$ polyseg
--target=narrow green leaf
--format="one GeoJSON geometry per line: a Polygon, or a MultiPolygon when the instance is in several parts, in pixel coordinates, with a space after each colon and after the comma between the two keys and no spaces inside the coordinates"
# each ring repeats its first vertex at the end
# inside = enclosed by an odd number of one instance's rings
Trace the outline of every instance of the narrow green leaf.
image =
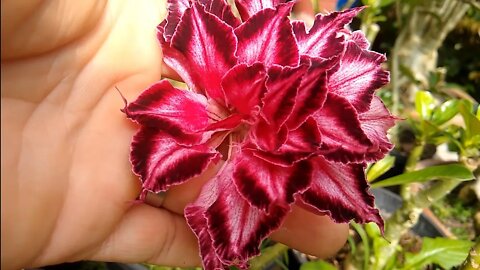
{"type": "Polygon", "coordinates": [[[450,164],[446,165],[431,166],[427,168],[412,172],[406,173],[396,176],[371,184],[372,188],[382,187],[405,184],[416,182],[424,182],[432,180],[446,180],[446,179],[462,181],[470,180],[474,178],[472,172],[465,167],[459,164],[450,164]]]}
{"type": "Polygon", "coordinates": [[[437,264],[445,269],[450,269],[462,263],[467,258],[469,250],[473,246],[473,242],[455,239],[439,238],[430,238],[424,237],[422,247],[419,253],[415,254],[409,253],[406,254],[406,263],[403,269],[422,269],[426,266],[433,263],[437,264]]]}
{"type": "Polygon", "coordinates": [[[367,173],[367,180],[370,182],[376,179],[385,173],[394,166],[395,161],[395,157],[393,156],[387,155],[381,160],[377,162],[373,165],[370,168],[367,173]]]}
{"type": "Polygon", "coordinates": [[[421,118],[425,120],[429,120],[431,116],[433,110],[435,106],[434,101],[435,101],[433,97],[430,92],[424,91],[419,91],[416,93],[415,100],[415,105],[417,113],[421,116],[421,118]]]}
{"type": "Polygon", "coordinates": [[[333,265],[329,263],[322,260],[317,260],[319,261],[313,261],[307,262],[301,265],[300,270],[336,270],[337,268],[333,265]]]}
{"type": "Polygon", "coordinates": [[[467,103],[466,101],[462,101],[459,106],[459,110],[463,118],[465,123],[466,139],[467,140],[469,140],[476,135],[480,134],[480,119],[475,116],[472,112],[472,108],[471,103],[467,103]]]}
{"type": "Polygon", "coordinates": [[[454,117],[459,111],[458,104],[459,104],[459,100],[453,99],[445,102],[439,106],[434,109],[432,115],[432,122],[437,125],[440,125],[446,122],[454,117]]]}

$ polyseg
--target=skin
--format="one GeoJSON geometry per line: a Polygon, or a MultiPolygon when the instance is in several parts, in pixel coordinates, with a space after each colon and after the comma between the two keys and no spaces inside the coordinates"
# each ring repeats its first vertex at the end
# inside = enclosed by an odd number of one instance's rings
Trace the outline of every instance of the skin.
{"type": "MultiPolygon", "coordinates": [[[[135,201],[141,189],[139,178],[132,174],[128,158],[130,141],[137,127],[118,110],[125,105],[114,87],[118,87],[130,102],[145,88],[163,75],[172,76],[166,68],[162,70],[161,53],[155,37],[155,27],[164,17],[165,3],[161,1],[43,1],[2,0],[1,13],[1,255],[1,269],[15,269],[47,265],[80,260],[92,260],[126,262],[148,262],[161,265],[192,266],[200,264],[197,241],[182,216],[183,206],[195,199],[203,183],[212,177],[218,168],[212,167],[206,173],[184,185],[171,188],[161,209],[135,201]]],[[[324,216],[317,216],[295,206],[284,225],[271,237],[301,251],[323,257],[332,256],[345,242],[348,228],[346,224],[336,224],[324,216]]]]}

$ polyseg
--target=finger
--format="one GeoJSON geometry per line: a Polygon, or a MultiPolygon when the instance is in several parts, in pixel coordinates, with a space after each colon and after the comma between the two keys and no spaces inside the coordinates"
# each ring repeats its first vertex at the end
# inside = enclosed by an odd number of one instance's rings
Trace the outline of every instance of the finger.
{"type": "Polygon", "coordinates": [[[292,211],[287,217],[285,221],[281,227],[271,235],[272,239],[307,254],[313,255],[320,258],[327,258],[336,254],[340,248],[344,246],[348,236],[348,224],[344,223],[336,223],[327,216],[322,216],[314,214],[298,206],[293,206],[292,211]]]}
{"type": "MultiPolygon", "coordinates": [[[[274,240],[283,243],[302,252],[322,258],[333,256],[345,243],[348,235],[348,224],[340,224],[333,221],[327,216],[320,216],[297,206],[293,206],[283,225],[275,232],[270,236],[274,240]]],[[[167,193],[164,202],[163,207],[182,215],[185,206],[196,199],[203,185],[216,174],[221,165],[219,165],[210,167],[205,173],[198,177],[194,178],[183,184],[172,188],[167,193]]]]}
{"type": "Polygon", "coordinates": [[[113,261],[127,263],[131,263],[146,262],[160,265],[190,267],[201,265],[198,248],[197,240],[193,233],[187,225],[183,217],[163,209],[156,208],[143,204],[135,204],[129,210],[114,231],[88,259],[103,261],[113,261]]]}

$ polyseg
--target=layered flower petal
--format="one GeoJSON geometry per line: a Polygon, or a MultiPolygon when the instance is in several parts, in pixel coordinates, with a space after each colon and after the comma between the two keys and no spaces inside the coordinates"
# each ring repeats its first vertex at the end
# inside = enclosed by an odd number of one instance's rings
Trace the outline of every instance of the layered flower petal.
{"type": "Polygon", "coordinates": [[[238,10],[243,21],[245,21],[252,16],[257,13],[265,9],[269,8],[273,9],[274,8],[278,5],[287,2],[284,0],[235,0],[235,2],[237,9],[238,10]]]}
{"type": "Polygon", "coordinates": [[[299,56],[296,41],[292,31],[292,27],[287,17],[290,12],[293,3],[279,5],[276,9],[264,9],[251,17],[237,28],[235,30],[235,34],[238,38],[238,47],[236,54],[240,62],[251,64],[258,62],[262,62],[266,67],[276,64],[284,66],[296,66],[299,62],[299,56]]]}
{"type": "Polygon", "coordinates": [[[391,127],[395,125],[396,118],[391,115],[383,103],[378,97],[374,97],[370,106],[369,110],[363,113],[359,114],[359,118],[361,125],[362,129],[365,133],[369,139],[374,145],[373,149],[376,151],[371,151],[366,155],[367,160],[371,161],[380,159],[391,150],[393,146],[390,142],[387,136],[387,132],[391,127]]]}
{"type": "Polygon", "coordinates": [[[142,127],[134,137],[132,142],[130,160],[132,164],[134,173],[140,176],[143,185],[143,189],[155,192],[163,191],[171,186],[182,183],[191,178],[200,174],[213,162],[219,160],[221,154],[205,145],[197,145],[186,147],[178,144],[161,130],[148,127],[142,127]]]}
{"type": "Polygon", "coordinates": [[[254,63],[253,65],[241,64],[237,65],[227,72],[222,81],[222,86],[225,94],[227,105],[230,109],[233,109],[244,115],[249,115],[260,110],[261,100],[266,91],[265,80],[266,82],[266,71],[264,65],[261,63],[254,63]]]}
{"type": "MultiPolygon", "coordinates": [[[[232,163],[227,163],[221,170],[217,176],[204,186],[198,199],[184,210],[188,222],[197,236],[204,230],[202,222],[197,222],[203,218],[207,220],[207,229],[213,241],[213,244],[217,258],[223,263],[227,265],[236,265],[243,269],[247,268],[247,260],[251,257],[259,254],[259,246],[262,240],[281,225],[288,210],[288,206],[281,204],[277,205],[268,213],[251,206],[238,192],[232,180],[234,167],[232,163]]],[[[201,250],[210,251],[208,254],[202,254],[205,266],[211,263],[217,266],[207,240],[207,243],[200,242],[201,250]]]]}
{"type": "Polygon", "coordinates": [[[272,66],[268,72],[268,78],[266,84],[267,88],[267,92],[263,100],[263,107],[261,113],[265,120],[275,128],[274,132],[282,126],[288,118],[294,107],[297,95],[297,92],[303,76],[308,68],[308,66],[304,64],[294,67],[290,67],[272,66]]]}
{"type": "Polygon", "coordinates": [[[246,147],[256,156],[278,166],[287,167],[291,166],[295,163],[308,158],[317,152],[321,144],[321,136],[319,131],[317,122],[313,118],[309,118],[298,128],[294,130],[290,130],[287,135],[287,138],[283,144],[275,151],[264,151],[252,148],[253,147],[246,147]]]}
{"type": "Polygon", "coordinates": [[[327,79],[326,71],[332,66],[332,61],[311,61],[309,69],[302,78],[300,86],[298,88],[297,94],[294,105],[287,122],[288,129],[296,129],[305,122],[306,119],[321,108],[327,96],[327,90],[326,83],[327,79]]]}
{"type": "Polygon", "coordinates": [[[202,130],[207,126],[209,119],[206,108],[207,106],[207,101],[204,96],[175,88],[166,80],[162,80],[146,89],[137,99],[126,106],[123,110],[129,118],[144,126],[160,129],[174,138],[179,142],[186,144],[195,144],[200,140],[203,134],[197,133],[202,130]]]}
{"type": "Polygon", "coordinates": [[[374,205],[374,198],[368,191],[369,186],[365,179],[364,170],[364,165],[355,163],[347,164],[337,163],[329,161],[321,157],[317,157],[310,160],[313,169],[312,176],[312,181],[309,189],[304,192],[300,197],[304,203],[314,208],[320,212],[326,213],[337,222],[347,223],[352,219],[359,223],[376,222],[383,231],[383,221],[374,205]]]}
{"type": "Polygon", "coordinates": [[[381,65],[386,59],[384,55],[374,52],[365,50],[361,48],[353,41],[348,41],[345,52],[340,63],[329,72],[328,87],[332,92],[344,97],[355,107],[358,112],[363,112],[367,110],[372,99],[375,91],[389,82],[389,73],[381,68],[381,65]]]}
{"type": "Polygon", "coordinates": [[[206,11],[212,14],[213,14],[226,23],[235,28],[236,27],[241,23],[239,19],[234,15],[229,4],[224,0],[198,0],[205,8],[206,11]]]}
{"type": "Polygon", "coordinates": [[[347,100],[330,92],[321,110],[313,115],[318,124],[322,137],[322,149],[325,150],[324,155],[330,159],[345,162],[355,162],[362,161],[365,154],[372,145],[366,134],[362,131],[357,112],[347,100]]]}
{"type": "Polygon", "coordinates": [[[269,152],[276,151],[284,144],[287,139],[288,135],[288,129],[285,125],[278,127],[274,125],[270,124],[262,117],[260,117],[255,124],[251,129],[248,135],[252,142],[261,150],[269,152]]]}
{"type": "Polygon", "coordinates": [[[344,46],[342,42],[344,40],[344,36],[337,34],[364,8],[356,8],[340,12],[334,12],[327,15],[318,14],[315,18],[314,24],[307,32],[305,24],[300,21],[293,22],[293,28],[298,44],[300,54],[327,59],[339,54],[343,51],[344,46]]]}
{"type": "Polygon", "coordinates": [[[311,167],[308,161],[303,161],[296,163],[289,167],[280,167],[257,157],[245,151],[240,154],[235,161],[237,163],[234,172],[234,180],[239,192],[252,204],[266,212],[270,213],[272,208],[279,204],[289,204],[293,202],[295,194],[304,190],[309,187],[311,176],[311,167]]]}
{"type": "Polygon", "coordinates": [[[186,9],[190,7],[190,0],[168,0],[167,5],[168,12],[167,15],[164,28],[163,37],[165,41],[170,42],[171,39],[179,22],[180,22],[182,16],[186,9]]]}
{"type": "MultiPolygon", "coordinates": [[[[222,104],[224,100],[223,92],[221,88],[221,79],[228,70],[236,64],[237,60],[234,54],[237,46],[237,41],[232,28],[214,15],[206,12],[201,4],[196,3],[190,8],[186,9],[182,18],[175,31],[170,43],[160,38],[164,56],[164,61],[180,75],[190,88],[198,93],[206,93],[207,96],[222,104]]],[[[159,36],[164,30],[160,24],[159,29],[159,36]]]]}

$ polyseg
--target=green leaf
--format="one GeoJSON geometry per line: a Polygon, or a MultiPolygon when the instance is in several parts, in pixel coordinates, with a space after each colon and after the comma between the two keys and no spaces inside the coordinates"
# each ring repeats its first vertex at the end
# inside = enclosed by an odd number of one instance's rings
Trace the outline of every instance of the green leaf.
{"type": "Polygon", "coordinates": [[[442,180],[453,180],[464,181],[474,179],[472,172],[465,167],[459,164],[449,164],[447,165],[441,165],[428,167],[420,170],[402,174],[371,184],[372,188],[382,187],[405,184],[416,182],[424,182],[437,179],[442,180]]]}
{"type": "Polygon", "coordinates": [[[459,111],[458,104],[459,104],[459,100],[452,99],[445,102],[438,107],[437,107],[433,110],[432,117],[432,122],[437,125],[440,125],[446,122],[454,117],[459,111]]]}
{"type": "Polygon", "coordinates": [[[467,141],[470,140],[476,135],[480,134],[480,119],[476,117],[476,115],[472,113],[473,109],[472,110],[472,105],[471,103],[466,101],[462,101],[459,105],[459,110],[463,118],[465,123],[466,139],[467,141]]]}
{"type": "Polygon", "coordinates": [[[317,260],[319,261],[313,261],[307,262],[301,265],[300,270],[336,270],[337,268],[333,265],[322,260],[317,260]]]}
{"type": "Polygon", "coordinates": [[[428,238],[424,237],[422,247],[419,253],[415,254],[409,253],[406,254],[406,263],[403,269],[422,269],[426,266],[433,263],[437,264],[445,269],[449,269],[462,263],[466,258],[470,249],[473,245],[473,243],[469,241],[443,238],[428,238]]]}
{"type": "Polygon", "coordinates": [[[367,179],[369,182],[374,180],[376,179],[385,173],[394,166],[395,161],[395,157],[393,156],[387,155],[381,160],[377,162],[373,165],[370,168],[367,173],[367,179]]]}
{"type": "Polygon", "coordinates": [[[435,106],[434,99],[430,92],[424,91],[419,91],[416,93],[415,100],[415,105],[417,113],[421,116],[421,118],[425,120],[429,120],[432,114],[432,112],[435,106]]]}

